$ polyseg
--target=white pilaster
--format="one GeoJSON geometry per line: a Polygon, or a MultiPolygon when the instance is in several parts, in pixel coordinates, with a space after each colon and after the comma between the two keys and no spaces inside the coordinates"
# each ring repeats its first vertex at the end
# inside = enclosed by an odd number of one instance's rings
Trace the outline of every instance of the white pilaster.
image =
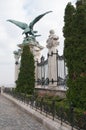
{"type": "Polygon", "coordinates": [[[18,51],[14,51],[15,64],[15,82],[18,78],[19,70],[20,65],[19,60],[21,53],[19,49],[18,51]]]}
{"type": "Polygon", "coordinates": [[[50,82],[49,83],[50,88],[51,87],[55,86],[53,87],[57,86],[57,73],[58,69],[57,71],[58,66],[57,61],[57,45],[59,45],[58,38],[59,40],[58,36],[55,35],[54,30],[50,30],[50,34],[46,42],[47,42],[47,45],[46,45],[48,49],[48,77],[50,82]]]}
{"type": "MultiPolygon", "coordinates": [[[[30,46],[30,48],[34,56],[35,64],[35,81],[37,81],[38,77],[38,69],[37,64],[40,60],[41,50],[44,48],[41,46],[30,46]]],[[[35,85],[36,87],[36,84],[35,85]]]]}

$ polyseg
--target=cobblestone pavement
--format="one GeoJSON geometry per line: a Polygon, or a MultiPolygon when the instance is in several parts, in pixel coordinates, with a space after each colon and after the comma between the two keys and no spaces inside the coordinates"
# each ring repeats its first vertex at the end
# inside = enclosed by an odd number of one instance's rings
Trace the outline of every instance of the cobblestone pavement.
{"type": "Polygon", "coordinates": [[[0,130],[45,130],[45,128],[38,122],[32,117],[28,114],[24,112],[18,107],[13,103],[4,97],[0,95],[0,130]]]}

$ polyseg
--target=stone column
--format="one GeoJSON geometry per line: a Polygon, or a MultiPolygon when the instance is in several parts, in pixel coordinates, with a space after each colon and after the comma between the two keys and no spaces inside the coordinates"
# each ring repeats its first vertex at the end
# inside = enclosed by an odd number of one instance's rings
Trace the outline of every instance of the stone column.
{"type": "Polygon", "coordinates": [[[21,55],[21,53],[20,49],[17,51],[12,52],[14,53],[15,63],[15,82],[18,78],[19,70],[20,66],[19,59],[21,55]]]}
{"type": "Polygon", "coordinates": [[[59,40],[58,36],[55,35],[54,30],[50,30],[50,34],[46,42],[47,42],[47,45],[46,45],[48,49],[48,77],[50,82],[49,83],[49,87],[56,87],[57,85],[57,70],[58,72],[57,68],[58,70],[57,57],[57,45],[59,45],[58,38],[59,40]]]}
{"type": "MultiPolygon", "coordinates": [[[[40,60],[40,57],[41,51],[44,47],[39,45],[38,41],[35,40],[37,39],[33,39],[29,37],[25,38],[22,44],[18,44],[18,47],[22,48],[20,49],[22,50],[25,45],[29,45],[27,46],[31,48],[30,49],[34,56],[35,66],[35,81],[37,81],[38,77],[38,69],[37,64],[40,60]]],[[[36,87],[36,84],[35,85],[36,87]]]]}
{"type": "Polygon", "coordinates": [[[2,86],[1,89],[1,94],[3,94],[4,90],[4,86],[2,86]]]}
{"type": "MultiPolygon", "coordinates": [[[[35,80],[36,82],[38,78],[38,66],[37,65],[40,60],[41,49],[42,51],[43,47],[41,46],[31,46],[30,44],[30,48],[34,56],[35,64],[35,80]]],[[[35,86],[37,86],[37,81],[35,84],[35,86]]]]}

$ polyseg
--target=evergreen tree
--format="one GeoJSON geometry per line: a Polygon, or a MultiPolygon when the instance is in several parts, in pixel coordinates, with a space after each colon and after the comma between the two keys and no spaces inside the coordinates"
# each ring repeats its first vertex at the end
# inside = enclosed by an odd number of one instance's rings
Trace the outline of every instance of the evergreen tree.
{"type": "Polygon", "coordinates": [[[32,94],[34,90],[35,80],[34,73],[35,69],[34,62],[34,57],[30,50],[29,46],[25,45],[23,48],[23,51],[21,57],[21,61],[20,70],[18,78],[16,85],[16,90],[19,91],[23,92],[24,93],[32,94]]]}
{"type": "Polygon", "coordinates": [[[68,69],[69,79],[71,77],[72,79],[71,71],[73,70],[73,66],[71,58],[72,60],[73,56],[74,52],[73,54],[73,49],[74,39],[75,41],[74,35],[75,29],[73,28],[75,15],[76,11],[75,8],[70,4],[72,3],[68,3],[67,7],[66,5],[64,20],[65,24],[63,29],[64,37],[65,37],[64,44],[64,53],[65,61],[67,65],[68,69]]]}
{"type": "Polygon", "coordinates": [[[64,37],[67,38],[71,36],[72,34],[72,27],[73,17],[75,13],[75,8],[70,4],[72,3],[68,3],[65,9],[65,13],[64,20],[65,25],[63,29],[64,37]]]}
{"type": "Polygon", "coordinates": [[[70,15],[67,14],[67,12],[71,12],[70,11],[73,6],[70,5],[71,7],[68,11],[68,7],[69,5],[67,5],[65,13],[65,18],[67,19],[64,19],[65,23],[63,32],[64,32],[65,41],[64,42],[64,54],[66,61],[68,69],[68,76],[67,85],[69,88],[67,92],[67,96],[70,102],[74,102],[73,103],[76,107],[85,108],[86,108],[86,76],[86,44],[86,5],[84,4],[78,4],[78,6],[76,6],[76,10],[70,15]],[[71,19],[71,23],[70,21],[68,26],[67,22],[68,23],[68,19],[71,19]],[[68,30],[69,28],[70,26],[70,30],[68,30]],[[71,30],[71,35],[70,33],[71,30]]]}

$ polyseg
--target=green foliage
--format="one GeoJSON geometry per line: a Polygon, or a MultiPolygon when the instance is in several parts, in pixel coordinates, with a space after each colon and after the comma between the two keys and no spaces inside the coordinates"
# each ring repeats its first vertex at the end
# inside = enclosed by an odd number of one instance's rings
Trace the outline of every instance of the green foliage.
{"type": "Polygon", "coordinates": [[[30,50],[29,46],[25,45],[23,48],[23,51],[21,57],[21,63],[20,70],[18,78],[16,85],[17,92],[18,91],[19,91],[23,93],[25,93],[32,94],[34,90],[35,79],[34,74],[35,67],[34,64],[34,59],[33,55],[30,50]]]}
{"type": "Polygon", "coordinates": [[[63,30],[64,35],[65,39],[64,44],[64,51],[65,61],[67,65],[68,69],[68,76],[67,85],[69,88],[67,92],[67,97],[70,102],[74,102],[72,103],[77,107],[81,108],[86,109],[86,90],[86,54],[85,56],[86,50],[86,5],[83,5],[81,4],[75,8],[69,3],[68,3],[67,7],[66,5],[64,21],[65,23],[63,30]]]}
{"type": "Polygon", "coordinates": [[[64,35],[64,37],[70,37],[70,36],[72,33],[72,28],[71,27],[74,16],[75,12],[75,8],[70,4],[72,3],[68,3],[67,8],[66,6],[65,12],[64,21],[65,25],[63,29],[64,35]]]}
{"type": "Polygon", "coordinates": [[[72,104],[70,104],[68,99],[67,98],[59,100],[57,100],[61,98],[57,96],[53,97],[51,95],[51,97],[47,95],[43,96],[45,97],[38,97],[36,100],[36,104],[37,106],[35,107],[38,107],[38,110],[41,106],[43,111],[44,108],[45,112],[47,107],[47,111],[53,114],[53,113],[57,115],[59,120],[60,119],[62,118],[62,120],[67,122],[72,123],[72,118],[74,122],[74,124],[77,128],[78,127],[83,128],[83,124],[85,124],[85,122],[86,122],[84,118],[86,113],[85,110],[81,109],[82,108],[77,108],[73,106],[70,105],[72,104]],[[53,102],[54,101],[56,102],[53,102]]]}
{"type": "Polygon", "coordinates": [[[72,101],[75,107],[82,108],[80,109],[86,110],[86,86],[85,81],[86,83],[86,77],[81,77],[77,78],[78,79],[71,81],[73,80],[68,80],[69,89],[68,90],[67,95],[69,98],[70,103],[72,101]]]}

